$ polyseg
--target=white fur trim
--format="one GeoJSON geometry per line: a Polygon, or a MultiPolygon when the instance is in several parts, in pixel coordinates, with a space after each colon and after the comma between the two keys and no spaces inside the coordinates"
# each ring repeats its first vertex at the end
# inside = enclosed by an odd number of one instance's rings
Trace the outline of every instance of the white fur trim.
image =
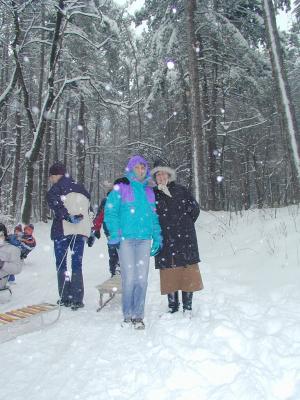
{"type": "Polygon", "coordinates": [[[168,173],[170,177],[169,181],[171,182],[176,180],[176,171],[173,169],[169,167],[165,166],[157,166],[151,170],[151,175],[154,177],[155,174],[160,171],[163,171],[168,173]]]}

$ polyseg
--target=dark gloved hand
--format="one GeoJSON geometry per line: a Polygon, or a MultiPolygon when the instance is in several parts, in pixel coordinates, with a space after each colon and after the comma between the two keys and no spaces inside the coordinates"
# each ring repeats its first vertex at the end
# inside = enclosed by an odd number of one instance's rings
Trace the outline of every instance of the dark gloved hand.
{"type": "Polygon", "coordinates": [[[95,235],[92,233],[89,237],[87,241],[87,243],[88,247],[92,247],[95,241],[95,235]]]}
{"type": "Polygon", "coordinates": [[[121,183],[128,185],[130,184],[130,182],[128,178],[126,177],[122,177],[120,178],[119,178],[114,181],[114,185],[117,185],[121,183]]]}
{"type": "Polygon", "coordinates": [[[114,238],[116,239],[112,239],[108,240],[108,245],[110,249],[119,249],[120,245],[120,238],[114,238]]]}
{"type": "Polygon", "coordinates": [[[94,236],[98,239],[100,239],[101,236],[100,231],[94,231],[94,236]]]}
{"type": "Polygon", "coordinates": [[[69,215],[66,217],[65,218],[66,221],[74,224],[77,224],[82,221],[83,217],[82,213],[77,215],[69,215]]]}

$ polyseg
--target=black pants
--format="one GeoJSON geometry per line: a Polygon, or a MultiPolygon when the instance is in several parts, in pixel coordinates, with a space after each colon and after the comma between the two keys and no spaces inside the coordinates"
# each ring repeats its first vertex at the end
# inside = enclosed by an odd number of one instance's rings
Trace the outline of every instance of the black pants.
{"type": "Polygon", "coordinates": [[[117,249],[108,245],[109,263],[109,267],[111,275],[115,275],[116,271],[116,268],[119,264],[119,259],[117,249]]]}
{"type": "MultiPolygon", "coordinates": [[[[178,311],[180,303],[179,302],[179,298],[178,291],[174,292],[167,295],[168,297],[168,305],[171,312],[174,311],[172,312],[178,311]]],[[[182,296],[183,310],[192,310],[192,304],[193,292],[186,292],[182,291],[182,296]]]]}

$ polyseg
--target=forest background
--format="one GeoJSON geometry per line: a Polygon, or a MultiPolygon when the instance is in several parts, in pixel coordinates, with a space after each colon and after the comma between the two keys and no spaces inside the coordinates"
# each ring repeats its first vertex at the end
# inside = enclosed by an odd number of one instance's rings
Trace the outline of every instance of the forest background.
{"type": "Polygon", "coordinates": [[[0,0],[0,113],[0,214],[6,223],[34,220],[47,222],[50,213],[44,196],[48,188],[48,172],[50,164],[57,160],[64,161],[75,180],[83,182],[92,195],[92,204],[96,206],[107,191],[108,183],[122,175],[129,156],[139,153],[146,157],[151,165],[158,158],[176,168],[179,181],[192,189],[204,210],[239,210],[252,208],[277,207],[298,203],[300,196],[299,180],[300,68],[300,2],[284,0],[147,0],[133,13],[128,12],[135,2],[126,3],[101,0],[80,1],[72,0],[0,0]],[[288,13],[294,17],[287,31],[278,31],[275,13],[288,13]]]}

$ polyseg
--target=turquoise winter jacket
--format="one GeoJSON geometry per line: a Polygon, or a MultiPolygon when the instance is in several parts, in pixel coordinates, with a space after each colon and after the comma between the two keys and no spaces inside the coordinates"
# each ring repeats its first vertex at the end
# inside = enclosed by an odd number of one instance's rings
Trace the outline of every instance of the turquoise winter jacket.
{"type": "Polygon", "coordinates": [[[137,180],[133,171],[129,171],[126,175],[130,182],[129,186],[123,183],[114,186],[114,190],[108,195],[105,207],[104,216],[104,220],[109,232],[109,236],[110,240],[119,239],[148,239],[160,240],[161,230],[158,217],[156,213],[156,206],[154,193],[152,188],[148,186],[149,176],[142,182],[137,180]]]}

